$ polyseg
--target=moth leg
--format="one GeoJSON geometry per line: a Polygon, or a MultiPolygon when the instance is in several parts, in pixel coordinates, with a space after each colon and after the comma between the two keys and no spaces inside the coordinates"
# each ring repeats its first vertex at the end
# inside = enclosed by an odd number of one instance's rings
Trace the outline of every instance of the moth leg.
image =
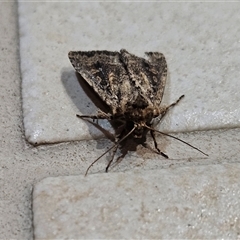
{"type": "Polygon", "coordinates": [[[184,96],[183,94],[182,96],[180,96],[178,100],[166,107],[162,113],[161,114],[161,119],[160,117],[159,121],[159,123],[162,119],[166,114],[169,110],[171,108],[178,104],[180,101],[184,96]]]}
{"type": "Polygon", "coordinates": [[[107,166],[105,170],[107,173],[108,171],[108,170],[112,163],[114,159],[114,157],[118,148],[119,145],[117,144],[113,151],[112,157],[107,166]]]}
{"type": "MultiPolygon", "coordinates": [[[[112,163],[114,159],[114,157],[118,148],[119,144],[118,143],[119,140],[117,140],[117,138],[120,139],[120,140],[122,139],[125,132],[125,128],[124,128],[119,135],[115,140],[115,142],[116,146],[113,151],[112,157],[107,166],[105,171],[108,172],[108,170],[112,163]]],[[[124,125],[120,126],[121,127],[124,125]]]]}
{"type": "Polygon", "coordinates": [[[158,147],[157,142],[155,136],[155,134],[153,130],[150,130],[151,135],[153,139],[155,148],[158,152],[159,153],[164,157],[168,159],[169,158],[165,153],[161,152],[161,151],[158,147]]]}
{"type": "Polygon", "coordinates": [[[106,114],[106,113],[100,110],[97,111],[99,112],[95,115],[81,115],[77,114],[75,115],[79,118],[84,118],[99,119],[106,119],[111,120],[111,116],[110,114],[106,114]]]}

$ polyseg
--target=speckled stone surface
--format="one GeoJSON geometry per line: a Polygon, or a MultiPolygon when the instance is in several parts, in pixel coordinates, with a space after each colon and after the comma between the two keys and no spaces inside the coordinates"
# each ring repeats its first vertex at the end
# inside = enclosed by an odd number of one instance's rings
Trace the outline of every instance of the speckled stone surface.
{"type": "Polygon", "coordinates": [[[136,239],[207,239],[226,238],[235,239],[240,236],[239,228],[240,224],[240,207],[239,203],[240,193],[240,185],[239,181],[240,169],[239,165],[233,164],[226,165],[189,167],[156,171],[133,173],[135,172],[112,174],[114,173],[87,176],[50,178],[45,179],[35,186],[33,194],[34,228],[35,239],[136,239]]]}
{"type": "MultiPolygon", "coordinates": [[[[239,74],[240,58],[239,37],[240,21],[237,3],[226,4],[222,3],[108,3],[101,2],[95,3],[84,2],[80,3],[28,3],[19,1],[20,53],[21,57],[22,87],[24,122],[26,138],[32,143],[44,143],[86,139],[102,136],[102,133],[91,125],[75,117],[76,113],[92,114],[96,112],[96,107],[86,95],[79,84],[73,68],[68,59],[67,55],[70,50],[104,50],[115,51],[124,48],[137,55],[143,56],[145,51],[161,51],[166,57],[169,69],[169,75],[163,103],[169,104],[177,100],[180,95],[185,94],[185,99],[169,113],[160,127],[163,131],[186,131],[234,127],[239,126],[240,113],[239,102],[239,74]]],[[[98,121],[104,127],[110,130],[110,125],[106,122],[98,121]]]]}
{"type": "MultiPolygon", "coordinates": [[[[28,144],[24,135],[21,88],[24,73],[20,69],[19,64],[24,59],[19,54],[19,40],[23,35],[19,36],[18,7],[17,1],[0,2],[0,41],[1,45],[0,66],[0,83],[1,87],[0,96],[1,100],[0,109],[0,187],[0,239],[34,239],[32,198],[32,188],[44,178],[51,177],[78,175],[82,176],[91,162],[103,153],[107,148],[112,146],[112,142],[106,139],[85,141],[74,141],[57,144],[47,144],[36,147],[28,144]]],[[[232,214],[232,221],[225,209],[232,206],[239,206],[239,196],[235,186],[236,181],[240,182],[238,172],[240,160],[240,128],[204,132],[182,133],[175,135],[180,138],[190,142],[209,154],[209,158],[206,158],[192,149],[174,140],[158,136],[159,147],[169,155],[170,159],[166,160],[140,146],[135,150],[130,151],[119,164],[110,169],[110,176],[117,180],[116,174],[124,172],[132,173],[138,171],[146,175],[148,172],[151,180],[152,170],[166,173],[171,175],[172,168],[180,168],[202,166],[208,166],[207,172],[212,172],[212,179],[206,174],[209,181],[215,183],[219,178],[219,186],[223,186],[223,191],[217,195],[216,202],[221,203],[228,199],[224,207],[220,203],[218,208],[219,216],[226,221],[222,226],[223,238],[235,238],[239,232],[239,218],[232,214]],[[221,166],[230,163],[231,167],[221,166]]],[[[220,38],[226,45],[230,33],[232,39],[232,44],[229,53],[233,58],[232,64],[233,68],[232,77],[239,72],[234,70],[234,52],[238,50],[238,44],[233,43],[240,35],[234,12],[238,10],[238,4],[208,4],[214,14],[207,15],[209,23],[213,17],[218,26],[209,26],[209,37],[213,28],[225,26],[226,14],[230,14],[226,23],[233,23],[220,38]],[[221,13],[222,17],[217,16],[221,13]]],[[[114,45],[113,50],[119,49],[124,46],[137,54],[142,54],[143,48],[139,37],[134,44],[138,47],[134,50],[133,44],[126,45],[123,41],[136,32],[136,22],[142,23],[147,20],[142,16],[127,25],[135,27],[118,40],[118,46],[114,45]]],[[[95,177],[100,180],[110,156],[108,154],[90,169],[89,178],[93,172],[99,174],[95,177]]],[[[64,55],[70,50],[97,48],[102,49],[109,46],[103,45],[90,45],[86,41],[83,46],[78,44],[74,49],[72,43],[67,47],[64,55]]],[[[87,34],[97,42],[101,41],[97,27],[95,31],[82,33],[79,29],[77,39],[81,35],[87,34]]],[[[166,55],[169,63],[176,58],[175,50],[169,46],[169,50],[166,52],[160,48],[166,55]],[[171,50],[173,54],[166,53],[171,50]]],[[[107,20],[104,33],[111,37],[105,42],[110,44],[112,35],[121,34],[116,31],[109,30],[107,20]]],[[[101,8],[104,17],[117,3],[109,4],[101,8]]],[[[29,14],[33,14],[37,11],[44,16],[42,8],[46,10],[44,2],[29,14]]],[[[40,42],[45,44],[36,46],[36,50],[43,49],[50,42],[43,37],[40,42]]],[[[148,35],[150,44],[153,38],[155,42],[159,41],[163,44],[163,35],[157,40],[154,34],[148,35]]],[[[179,10],[176,14],[177,19],[185,18],[186,12],[182,15],[180,6],[176,5],[179,10]]],[[[46,14],[56,19],[56,11],[50,7],[46,14]]],[[[53,23],[56,29],[67,20],[65,18],[53,23]]],[[[114,12],[122,26],[127,26],[124,21],[120,21],[119,15],[123,12],[119,10],[119,14],[114,12]]],[[[230,101],[221,104],[229,104],[229,116],[231,116],[231,107],[236,103],[230,101]]],[[[196,188],[186,189],[186,193],[191,197],[196,188]]],[[[206,214],[210,214],[217,210],[214,203],[206,214]]],[[[204,9],[199,16],[195,13],[192,21],[209,11],[204,9]]],[[[193,212],[197,212],[202,201],[198,201],[193,212]]],[[[166,12],[159,17],[165,20],[170,13],[166,12]]],[[[78,16],[87,18],[84,13],[79,9],[78,16]]],[[[224,66],[224,59],[220,58],[216,61],[221,63],[220,67],[224,66]]],[[[172,80],[173,69],[171,65],[169,84],[172,80]]],[[[137,16],[139,7],[133,10],[132,15],[137,16]]],[[[206,199],[212,198],[211,191],[206,193],[206,199]]],[[[208,226],[203,224],[202,232],[207,232],[208,226]]],[[[43,16],[38,23],[32,22],[37,25],[45,22],[43,16]]],[[[69,107],[73,102],[69,99],[65,106],[69,107]]],[[[233,79],[229,77],[224,79],[226,84],[233,79]]],[[[216,228],[212,228],[209,233],[212,237],[216,228]]],[[[69,70],[73,71],[67,59],[65,59],[68,66],[69,70]]],[[[206,220],[211,219],[211,216],[202,215],[206,220]]],[[[159,3],[160,8],[166,9],[164,4],[159,3]]],[[[76,79],[72,71],[69,78],[76,79]]],[[[220,96],[227,91],[225,85],[220,96]]],[[[30,54],[26,60],[33,61],[30,54]]],[[[51,63],[42,71],[51,68],[51,63]]],[[[87,112],[94,107],[90,104],[87,112]]],[[[155,20],[155,16],[152,16],[152,25],[155,20]]],[[[144,42],[147,51],[150,47],[144,42]]],[[[170,94],[172,101],[176,98],[170,94]]],[[[34,68],[40,65],[33,63],[34,68]]],[[[206,173],[202,172],[201,180],[206,173]]],[[[68,19],[72,16],[68,11],[68,19]]],[[[217,192],[213,185],[213,193],[217,192]]],[[[31,45],[31,39],[29,39],[29,48],[31,45]]],[[[176,209],[182,209],[178,204],[176,209]]],[[[193,7],[188,10],[194,12],[193,7]]],[[[25,27],[31,23],[27,21],[25,27]]],[[[169,44],[177,40],[172,39],[169,44]]],[[[73,84],[72,90],[77,86],[73,84]]],[[[55,126],[59,124],[54,120],[55,126]]],[[[185,225],[180,225],[185,230],[185,225]]],[[[26,16],[30,12],[25,11],[26,16]]],[[[46,31],[43,27],[40,31],[46,31]]],[[[177,108],[172,114],[176,114],[177,108]]],[[[187,179],[185,186],[189,184],[187,179]]],[[[109,199],[113,193],[109,193],[109,199]]],[[[177,215],[171,215],[173,219],[177,215]]],[[[169,225],[169,233],[172,225],[169,225]]],[[[195,30],[201,31],[200,27],[195,30]]],[[[179,109],[184,103],[178,106],[179,109]]],[[[57,182],[63,181],[60,178],[57,182]]],[[[184,224],[186,219],[183,216],[184,224]]],[[[202,3],[202,8],[206,5],[202,3]]],[[[75,21],[76,26],[79,21],[75,21]]],[[[168,28],[168,23],[164,28],[168,28]]],[[[58,96],[58,91],[54,96],[58,96]]],[[[75,111],[71,110],[75,116],[75,111]]],[[[230,207],[229,212],[233,212],[230,207]]],[[[87,10],[91,11],[90,6],[87,10]]],[[[151,146],[152,142],[148,142],[151,146]]]]}

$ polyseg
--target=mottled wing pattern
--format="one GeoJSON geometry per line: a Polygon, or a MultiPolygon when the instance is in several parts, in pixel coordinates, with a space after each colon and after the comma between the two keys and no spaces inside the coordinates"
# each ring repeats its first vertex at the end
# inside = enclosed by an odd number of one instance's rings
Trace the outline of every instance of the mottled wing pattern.
{"type": "Polygon", "coordinates": [[[123,83],[125,81],[129,82],[127,73],[120,59],[120,52],[100,51],[71,51],[68,55],[71,62],[76,71],[77,71],[94,90],[105,103],[109,106],[112,111],[112,115],[116,114],[116,110],[119,106],[119,97],[121,94],[121,89],[119,88],[123,83]]]}
{"type": "Polygon", "coordinates": [[[162,99],[165,85],[167,77],[167,65],[165,57],[162,53],[154,52],[150,52],[144,53],[148,56],[148,60],[136,56],[127,52],[127,51],[123,49],[120,51],[121,57],[120,55],[122,61],[125,65],[131,82],[132,90],[128,92],[129,96],[125,96],[123,100],[126,99],[132,99],[134,98],[133,102],[136,102],[141,109],[147,106],[160,106],[162,99]]]}

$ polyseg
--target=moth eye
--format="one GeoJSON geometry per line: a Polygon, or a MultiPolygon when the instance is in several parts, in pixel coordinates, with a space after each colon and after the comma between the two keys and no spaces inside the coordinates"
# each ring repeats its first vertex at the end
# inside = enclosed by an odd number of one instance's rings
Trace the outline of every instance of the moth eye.
{"type": "Polygon", "coordinates": [[[156,117],[160,115],[158,114],[160,114],[158,109],[154,109],[153,111],[153,115],[154,119],[156,117]]]}

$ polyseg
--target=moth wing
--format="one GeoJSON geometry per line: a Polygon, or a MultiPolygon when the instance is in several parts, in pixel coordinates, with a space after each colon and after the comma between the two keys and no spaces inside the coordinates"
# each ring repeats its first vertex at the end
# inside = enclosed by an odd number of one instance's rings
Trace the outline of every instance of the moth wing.
{"type": "Polygon", "coordinates": [[[120,51],[121,55],[121,59],[126,66],[129,76],[136,89],[138,89],[138,95],[135,99],[142,99],[142,103],[149,106],[154,105],[160,106],[162,99],[166,82],[167,76],[167,65],[166,60],[163,54],[158,52],[150,52],[144,53],[148,56],[148,60],[136,56],[127,52],[127,51],[123,49],[120,51]],[[141,94],[141,98],[139,96],[141,94]]]}
{"type": "Polygon", "coordinates": [[[76,71],[80,74],[99,96],[110,108],[112,111],[112,115],[116,112],[119,105],[119,86],[125,78],[128,78],[126,71],[122,64],[120,60],[120,52],[100,51],[71,51],[68,55],[71,62],[76,71]]]}

